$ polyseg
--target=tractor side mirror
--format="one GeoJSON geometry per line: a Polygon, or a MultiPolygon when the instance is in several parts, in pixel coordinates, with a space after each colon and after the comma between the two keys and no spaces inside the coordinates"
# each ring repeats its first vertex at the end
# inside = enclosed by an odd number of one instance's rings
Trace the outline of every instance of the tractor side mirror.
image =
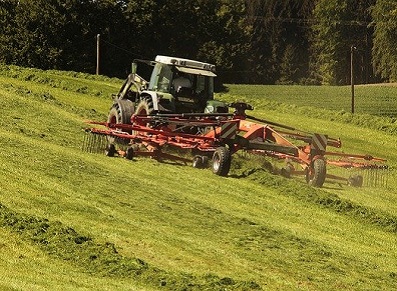
{"type": "Polygon", "coordinates": [[[137,70],[137,63],[133,62],[131,65],[131,72],[132,74],[136,74],[137,70]]]}

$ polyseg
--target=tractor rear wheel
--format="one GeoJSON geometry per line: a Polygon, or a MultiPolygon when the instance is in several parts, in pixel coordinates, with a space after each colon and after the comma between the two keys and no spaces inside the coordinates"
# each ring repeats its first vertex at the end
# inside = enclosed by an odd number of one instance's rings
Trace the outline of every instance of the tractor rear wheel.
{"type": "Polygon", "coordinates": [[[318,158],[313,161],[310,168],[308,168],[306,175],[306,180],[309,185],[316,187],[322,187],[325,181],[326,175],[326,163],[324,159],[320,158],[318,158]]]}
{"type": "MultiPolygon", "coordinates": [[[[134,105],[132,101],[125,99],[127,100],[118,100],[111,108],[108,115],[108,119],[107,122],[113,124],[131,124],[131,117],[134,111],[134,105]]],[[[116,142],[117,143],[123,144],[128,143],[128,141],[120,138],[109,137],[109,142],[112,143],[116,142]]]]}
{"type": "Polygon", "coordinates": [[[230,169],[231,163],[231,155],[230,150],[226,147],[218,147],[213,154],[212,159],[212,170],[214,174],[221,176],[227,176],[228,173],[230,169]]]}

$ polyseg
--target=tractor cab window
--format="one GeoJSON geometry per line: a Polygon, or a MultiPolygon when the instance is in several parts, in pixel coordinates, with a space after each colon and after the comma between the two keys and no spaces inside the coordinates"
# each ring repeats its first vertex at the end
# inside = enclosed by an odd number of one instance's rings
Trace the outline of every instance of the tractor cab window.
{"type": "Polygon", "coordinates": [[[208,76],[199,75],[195,75],[194,90],[196,95],[206,100],[212,100],[213,98],[213,78],[208,76]]]}
{"type": "Polygon", "coordinates": [[[171,81],[173,74],[170,66],[159,63],[157,63],[154,68],[152,74],[149,85],[149,90],[157,91],[162,92],[168,93],[170,90],[171,81]]]}
{"type": "Polygon", "coordinates": [[[182,71],[175,71],[171,87],[171,91],[176,94],[181,94],[181,90],[183,95],[188,95],[192,97],[205,100],[209,100],[213,99],[213,77],[197,74],[190,74],[186,72],[182,71]],[[185,93],[190,92],[187,94],[185,93]]]}

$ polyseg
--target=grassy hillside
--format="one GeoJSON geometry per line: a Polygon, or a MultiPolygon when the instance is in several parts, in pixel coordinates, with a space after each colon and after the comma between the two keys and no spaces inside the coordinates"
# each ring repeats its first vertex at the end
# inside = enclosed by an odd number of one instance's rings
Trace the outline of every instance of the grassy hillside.
{"type": "MultiPolygon", "coordinates": [[[[302,106],[308,106],[318,108],[325,108],[341,112],[351,112],[352,98],[351,86],[293,86],[275,85],[271,86],[259,85],[234,85],[229,85],[230,93],[240,98],[245,97],[257,99],[265,99],[277,102],[302,106]]],[[[396,89],[397,84],[380,84],[378,85],[356,85],[354,88],[354,96],[355,112],[362,114],[370,114],[384,116],[397,116],[396,89]]]]}
{"type": "MultiPolygon", "coordinates": [[[[17,68],[4,66],[0,68],[1,135],[0,228],[1,278],[0,289],[9,290],[310,290],[346,289],[353,290],[391,290],[397,288],[397,216],[396,212],[397,188],[394,171],[389,171],[388,186],[355,188],[328,182],[320,189],[308,187],[302,178],[286,179],[268,172],[263,165],[270,161],[241,154],[234,156],[232,171],[228,177],[216,177],[207,169],[200,170],[175,162],[163,163],[141,157],[131,161],[80,151],[86,119],[105,120],[111,101],[111,95],[117,92],[122,81],[82,74],[17,68]]],[[[393,119],[383,117],[373,118],[367,115],[350,115],[344,112],[295,105],[285,101],[239,95],[233,85],[231,91],[218,97],[226,101],[245,99],[256,106],[252,115],[311,131],[321,132],[341,138],[346,151],[373,154],[389,159],[391,167],[397,163],[396,138],[393,119]]]]}

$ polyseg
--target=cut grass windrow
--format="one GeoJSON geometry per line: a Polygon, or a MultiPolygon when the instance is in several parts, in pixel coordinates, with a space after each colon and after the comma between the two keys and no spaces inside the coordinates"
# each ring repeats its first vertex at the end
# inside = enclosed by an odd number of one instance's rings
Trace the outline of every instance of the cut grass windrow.
{"type": "Polygon", "coordinates": [[[340,198],[338,195],[329,193],[321,189],[311,187],[293,179],[289,180],[269,173],[261,167],[257,169],[251,169],[245,177],[246,178],[254,181],[267,188],[271,188],[278,192],[281,195],[289,195],[306,202],[310,202],[327,208],[341,214],[348,215],[363,222],[368,223],[380,228],[384,231],[395,233],[397,233],[397,217],[377,210],[354,203],[346,199],[340,198]]]}
{"type": "Polygon", "coordinates": [[[52,222],[46,219],[17,213],[0,204],[0,226],[4,227],[18,234],[25,240],[30,241],[52,256],[62,260],[67,261],[89,273],[96,276],[107,276],[125,278],[132,278],[138,281],[142,281],[146,284],[168,290],[260,290],[261,288],[256,282],[238,282],[231,278],[227,277],[221,278],[213,274],[209,274],[199,277],[188,274],[175,274],[167,272],[151,266],[141,259],[135,258],[128,258],[119,254],[114,244],[107,242],[98,242],[94,239],[88,236],[80,234],[70,227],[65,226],[59,222],[52,222]]]}

